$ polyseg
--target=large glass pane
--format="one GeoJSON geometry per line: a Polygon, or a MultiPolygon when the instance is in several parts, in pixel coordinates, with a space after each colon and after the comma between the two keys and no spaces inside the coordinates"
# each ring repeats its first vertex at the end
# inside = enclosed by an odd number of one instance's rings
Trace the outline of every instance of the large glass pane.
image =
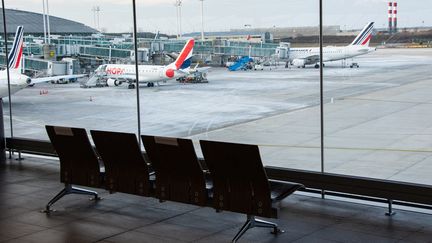
{"type": "MultiPolygon", "coordinates": [[[[1,66],[0,75],[0,96],[2,109],[1,118],[1,128],[0,126],[2,138],[10,136],[11,132],[10,119],[11,119],[9,101],[3,102],[8,99],[9,88],[8,81],[8,75],[9,75],[6,63],[7,63],[6,58],[7,60],[6,54],[11,47],[8,44],[9,39],[5,37],[6,31],[3,24],[3,12],[1,7],[0,10],[0,20],[1,28],[0,26],[1,31],[0,38],[0,68],[1,66]],[[5,39],[6,38],[6,42],[5,39]]],[[[3,142],[1,146],[6,146],[3,142]]]]}
{"type": "MultiPolygon", "coordinates": [[[[17,26],[23,26],[24,43],[23,54],[22,72],[18,68],[14,71],[13,82],[17,83],[24,78],[24,84],[13,90],[12,99],[14,136],[21,137],[43,139],[47,139],[45,124],[64,126],[82,127],[88,130],[93,129],[133,132],[137,132],[136,99],[136,92],[123,87],[106,88],[108,78],[104,73],[103,65],[110,63],[130,64],[133,60],[132,42],[130,38],[133,24],[132,19],[132,1],[112,1],[108,4],[101,5],[101,1],[94,0],[66,1],[42,1],[6,0],[6,8],[7,28],[10,35],[10,47],[17,26]],[[25,80],[31,81],[34,86],[26,87],[25,80]],[[44,11],[49,17],[44,18],[44,11]],[[89,76],[84,78],[82,74],[89,76]]],[[[5,101],[4,106],[6,111],[9,102],[5,101]]],[[[18,49],[16,57],[20,58],[18,49]]]]}
{"type": "Polygon", "coordinates": [[[326,48],[325,57],[330,59],[341,53],[347,55],[345,59],[326,63],[325,72],[325,138],[326,144],[325,157],[326,171],[336,173],[402,181],[432,184],[431,137],[431,106],[430,102],[432,58],[430,27],[432,5],[431,1],[400,1],[400,6],[394,1],[368,1],[368,3],[352,1],[325,1],[325,24],[339,26],[340,30],[337,34],[324,36],[325,45],[346,46],[341,48],[333,47],[326,48]],[[374,22],[373,30],[366,25],[370,22],[374,22]],[[394,16],[395,11],[400,15],[400,21],[394,16]],[[365,54],[353,58],[356,54],[365,54]],[[387,16],[390,9],[392,16],[387,16]],[[366,29],[362,32],[365,25],[366,29]]]}
{"type": "MultiPolygon", "coordinates": [[[[285,63],[293,61],[288,59],[289,48],[307,47],[297,51],[302,52],[318,46],[318,3],[314,1],[259,1],[255,0],[246,2],[225,0],[221,1],[183,1],[180,7],[167,3],[156,3],[140,8],[139,17],[139,25],[141,29],[149,31],[156,29],[165,34],[173,34],[170,39],[140,40],[140,47],[149,46],[154,57],[150,64],[157,65],[166,65],[173,62],[189,38],[195,38],[194,56],[191,67],[212,67],[206,75],[209,82],[198,83],[194,73],[179,82],[174,79],[166,83],[151,81],[142,84],[141,93],[141,127],[144,134],[193,138],[198,146],[198,139],[216,140],[242,143],[259,144],[265,165],[316,170],[320,169],[319,77],[319,71],[313,65],[303,69],[302,60],[294,60],[295,65],[285,68],[285,63]],[[201,10],[203,6],[204,12],[204,42],[201,38],[201,10]],[[155,87],[145,87],[149,82],[153,82],[155,87]],[[174,53],[171,59],[163,53],[174,53]],[[227,68],[226,64],[232,65],[233,72],[227,68]]],[[[162,68],[164,78],[167,70],[162,68]]]]}

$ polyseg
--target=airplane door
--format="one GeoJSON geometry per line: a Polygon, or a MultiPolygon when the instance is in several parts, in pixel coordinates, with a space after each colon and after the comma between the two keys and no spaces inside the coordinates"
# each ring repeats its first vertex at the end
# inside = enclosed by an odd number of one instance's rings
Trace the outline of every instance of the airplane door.
{"type": "Polygon", "coordinates": [[[165,75],[164,74],[164,69],[163,68],[158,71],[159,75],[159,78],[163,79],[165,75]]]}

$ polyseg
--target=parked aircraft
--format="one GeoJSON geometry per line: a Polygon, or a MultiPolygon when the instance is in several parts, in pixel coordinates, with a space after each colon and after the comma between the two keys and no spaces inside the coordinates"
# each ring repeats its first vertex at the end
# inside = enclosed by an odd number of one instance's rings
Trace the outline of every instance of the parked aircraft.
{"type": "MultiPolygon", "coordinates": [[[[38,83],[45,82],[62,79],[66,79],[77,78],[82,77],[87,75],[69,75],[57,76],[38,78],[30,78],[29,76],[22,74],[23,46],[23,37],[24,33],[23,30],[23,26],[18,26],[17,29],[12,47],[9,54],[8,53],[9,62],[8,64],[10,76],[10,94],[13,94],[22,89],[30,85],[38,83]]],[[[7,97],[9,94],[8,89],[7,70],[0,70],[0,98],[7,97]]]]}
{"type": "MultiPolygon", "coordinates": [[[[351,44],[343,47],[339,47],[331,46],[323,48],[323,62],[328,62],[347,59],[362,55],[367,54],[376,50],[376,48],[369,47],[371,37],[374,26],[374,22],[369,22],[363,29],[351,44]]],[[[289,52],[289,60],[292,65],[303,68],[307,65],[315,65],[315,68],[319,68],[320,51],[319,48],[291,48],[289,52]]]]}
{"type": "MultiPolygon", "coordinates": [[[[174,80],[180,77],[190,74],[191,59],[195,42],[193,39],[189,39],[175,61],[167,66],[159,65],[139,65],[138,67],[139,83],[146,83],[148,87],[153,87],[154,83],[165,82],[169,80],[174,80]]],[[[98,67],[95,72],[95,76],[106,77],[108,86],[118,86],[128,82],[128,87],[131,89],[135,87],[136,79],[135,65],[117,64],[105,64],[98,67]]]]}

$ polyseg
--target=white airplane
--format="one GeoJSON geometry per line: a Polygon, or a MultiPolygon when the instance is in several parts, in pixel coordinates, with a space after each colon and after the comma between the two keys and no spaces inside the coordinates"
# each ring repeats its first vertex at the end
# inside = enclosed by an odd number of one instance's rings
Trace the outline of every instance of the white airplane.
{"type": "MultiPolygon", "coordinates": [[[[192,73],[188,70],[190,70],[192,55],[195,42],[193,39],[189,39],[179,55],[174,62],[166,66],[160,65],[139,65],[138,67],[139,83],[146,83],[148,87],[153,87],[154,83],[165,82],[169,80],[174,80],[192,73]]],[[[118,86],[128,82],[128,88],[135,88],[136,78],[135,65],[115,64],[105,64],[98,67],[95,71],[95,77],[107,77],[107,86],[118,86]]]]}
{"type": "MultiPolygon", "coordinates": [[[[363,29],[350,45],[346,46],[340,47],[331,46],[323,48],[323,62],[328,62],[347,59],[366,54],[376,50],[376,48],[369,47],[371,37],[374,26],[374,22],[369,22],[363,29]]],[[[304,68],[307,65],[315,65],[315,68],[319,68],[320,51],[319,48],[291,48],[289,52],[289,61],[291,65],[304,68]]]]}
{"type": "MultiPolygon", "coordinates": [[[[87,76],[85,75],[69,75],[57,76],[38,78],[33,79],[26,75],[22,74],[22,69],[23,43],[23,37],[24,33],[23,30],[23,26],[19,26],[18,25],[12,48],[8,56],[9,60],[8,64],[10,77],[10,94],[13,94],[22,89],[30,85],[38,83],[45,82],[62,79],[77,78],[87,76]]],[[[0,98],[7,97],[9,94],[8,89],[7,70],[0,70],[0,98]]]]}

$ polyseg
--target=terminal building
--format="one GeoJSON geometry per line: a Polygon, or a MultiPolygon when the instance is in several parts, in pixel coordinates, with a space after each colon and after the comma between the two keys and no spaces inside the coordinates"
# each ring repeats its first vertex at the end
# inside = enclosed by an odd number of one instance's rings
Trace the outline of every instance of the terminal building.
{"type": "MultiPolygon", "coordinates": [[[[40,36],[43,36],[44,31],[43,24],[43,15],[39,13],[32,12],[20,10],[9,9],[5,9],[7,22],[6,26],[8,34],[14,34],[17,26],[21,25],[25,26],[25,33],[28,34],[40,36]]],[[[98,31],[90,27],[78,22],[65,19],[60,17],[50,16],[50,22],[51,34],[62,35],[90,35],[98,32],[98,31]]],[[[0,25],[3,26],[3,20],[1,17],[0,21],[0,25]]]]}
{"type": "MultiPolygon", "coordinates": [[[[310,26],[306,27],[284,27],[262,28],[253,28],[249,31],[263,33],[267,32],[271,33],[274,37],[275,38],[286,38],[290,37],[309,36],[315,36],[319,35],[319,30],[320,29],[315,26],[310,26]]],[[[336,35],[340,33],[341,29],[339,25],[334,25],[330,26],[323,26],[323,34],[326,35],[336,35]]],[[[233,29],[229,32],[236,32],[244,30],[245,29],[233,29]]]]}

